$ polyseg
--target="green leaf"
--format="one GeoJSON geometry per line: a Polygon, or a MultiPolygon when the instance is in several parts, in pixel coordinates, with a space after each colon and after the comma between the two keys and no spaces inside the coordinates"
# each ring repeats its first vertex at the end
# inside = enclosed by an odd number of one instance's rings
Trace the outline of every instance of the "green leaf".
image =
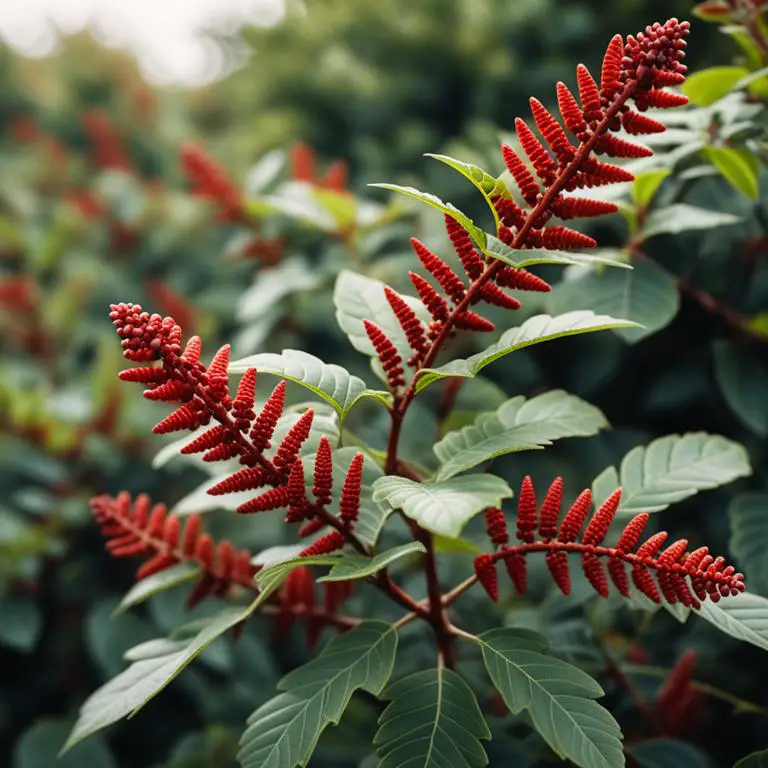
{"type": "Polygon", "coordinates": [[[721,631],[737,639],[768,650],[768,599],[748,592],[743,592],[739,596],[723,599],[714,604],[711,600],[704,600],[699,609],[693,611],[721,631]]]}
{"type": "Polygon", "coordinates": [[[635,261],[635,269],[631,271],[592,270],[574,279],[564,281],[555,286],[548,299],[548,309],[560,313],[589,307],[598,313],[621,317],[625,317],[644,326],[618,330],[617,334],[629,343],[640,341],[669,324],[678,312],[680,303],[676,282],[668,272],[650,260],[643,259],[635,261]]]}
{"type": "Polygon", "coordinates": [[[716,381],[727,403],[733,412],[746,427],[762,437],[768,436],[768,367],[761,358],[747,350],[743,349],[728,341],[718,341],[713,345],[716,381]]]}
{"type": "Polygon", "coordinates": [[[104,739],[97,737],[84,744],[79,745],[64,756],[57,759],[57,751],[71,729],[71,720],[47,717],[37,721],[20,736],[14,748],[13,768],[84,768],[116,768],[117,764],[110,752],[104,739]]]}
{"type": "Polygon", "coordinates": [[[458,537],[464,525],[473,517],[489,506],[497,506],[501,499],[510,497],[514,494],[505,481],[498,477],[486,473],[456,477],[441,482],[420,483],[398,476],[385,476],[374,483],[373,499],[377,502],[389,504],[392,509],[401,508],[405,514],[430,532],[452,538],[458,537]]]}
{"type": "Polygon", "coordinates": [[[338,563],[342,558],[341,551],[336,553],[304,557],[295,557],[277,562],[264,568],[256,574],[256,582],[260,591],[260,597],[265,594],[269,595],[275,592],[291,572],[299,567],[318,566],[332,566],[338,563]]]}
{"type": "Polygon", "coordinates": [[[439,197],[419,190],[415,188],[386,183],[375,183],[368,186],[377,187],[400,193],[428,205],[444,214],[450,215],[467,230],[474,241],[479,244],[483,244],[485,234],[469,217],[450,203],[442,201],[439,197]]]}
{"type": "Polygon", "coordinates": [[[215,639],[244,619],[251,613],[257,601],[253,602],[249,607],[228,607],[214,616],[182,627],[166,639],[153,640],[135,647],[126,655],[133,663],[125,670],[93,693],[81,707],[78,719],[61,753],[65,752],[86,737],[128,715],[132,716],[161,691],[199,654],[215,639]]]}
{"type": "Polygon", "coordinates": [[[277,686],[281,693],[255,711],[248,719],[248,725],[241,739],[241,747],[238,757],[243,768],[293,768],[307,765],[324,729],[331,723],[337,724],[355,691],[361,689],[375,695],[380,694],[392,673],[397,645],[397,631],[384,622],[368,620],[349,632],[333,639],[315,659],[285,676],[277,686]]]}
{"type": "Polygon", "coordinates": [[[649,205],[662,183],[671,173],[671,169],[666,168],[656,170],[646,171],[637,175],[631,187],[631,194],[634,201],[637,206],[644,208],[649,205]]]}
{"type": "Polygon", "coordinates": [[[390,395],[385,392],[369,390],[363,380],[351,374],[343,367],[333,364],[327,364],[313,355],[299,350],[287,349],[278,354],[270,353],[255,354],[233,362],[229,367],[229,373],[242,374],[249,368],[256,368],[260,374],[265,373],[275,375],[296,383],[308,389],[334,407],[342,422],[351,409],[363,398],[375,398],[385,403],[389,403],[390,395]]]}
{"type": "Polygon", "coordinates": [[[747,453],[743,446],[723,437],[702,432],[679,435],[668,435],[653,441],[647,446],[636,446],[623,457],[618,473],[615,467],[608,467],[593,481],[593,496],[596,505],[602,503],[610,492],[619,486],[624,488],[619,513],[626,518],[642,512],[658,512],[701,491],[714,488],[750,474],[751,470],[747,453]]]}
{"type": "Polygon", "coordinates": [[[512,328],[503,333],[499,340],[481,352],[464,359],[457,359],[437,368],[424,369],[417,381],[416,391],[420,392],[435,381],[450,377],[472,378],[489,364],[517,350],[540,343],[567,336],[615,328],[637,326],[633,322],[596,314],[589,309],[568,313],[555,317],[544,314],[534,316],[526,320],[521,326],[512,328]]]}
{"type": "Polygon", "coordinates": [[[661,208],[652,212],[648,217],[639,235],[646,239],[659,234],[678,234],[682,232],[715,228],[739,223],[742,219],[735,215],[682,203],[678,203],[661,208]]]}
{"type": "Polygon", "coordinates": [[[706,756],[691,744],[677,739],[667,738],[654,738],[640,743],[627,750],[632,756],[641,768],[709,768],[710,764],[706,756]]]}
{"type": "Polygon", "coordinates": [[[273,182],[279,175],[285,166],[286,162],[286,154],[284,150],[278,149],[274,149],[264,154],[249,171],[247,177],[245,185],[248,194],[253,196],[259,194],[273,182]]]}
{"type": "Polygon", "coordinates": [[[720,66],[705,69],[694,73],[687,78],[680,88],[693,104],[700,106],[709,106],[730,92],[742,78],[749,75],[749,70],[744,67],[736,66],[720,66]]]}
{"type": "Polygon", "coordinates": [[[436,669],[417,672],[395,682],[388,687],[383,696],[391,701],[379,718],[379,728],[374,740],[379,758],[378,768],[482,768],[488,764],[488,759],[480,740],[490,740],[491,734],[472,690],[462,678],[453,671],[441,667],[436,669]]]}
{"type": "Polygon", "coordinates": [[[749,586],[759,593],[768,593],[768,539],[768,492],[753,492],[738,495],[732,501],[729,507],[731,531],[730,550],[745,573],[749,586]]]}
{"type": "Polygon", "coordinates": [[[10,596],[0,600],[0,615],[2,619],[0,623],[0,644],[9,647],[18,652],[26,653],[32,651],[39,637],[43,627],[43,617],[39,606],[30,598],[19,596],[10,596]]]}
{"type": "Polygon", "coordinates": [[[154,574],[137,582],[125,595],[115,610],[113,615],[117,615],[136,605],[141,603],[160,592],[189,581],[200,574],[200,569],[190,563],[181,563],[154,574]]]}
{"type": "Polygon", "coordinates": [[[559,659],[545,654],[548,642],[544,637],[528,630],[500,628],[479,635],[485,666],[495,686],[513,715],[527,709],[535,728],[560,758],[570,760],[583,768],[621,768],[625,763],[619,726],[610,714],[593,699],[603,696],[603,691],[596,681],[579,669],[559,659]]]}
{"type": "Polygon", "coordinates": [[[454,554],[466,554],[476,556],[483,553],[483,549],[467,539],[461,538],[452,538],[439,535],[435,535],[433,539],[434,544],[434,548],[437,553],[454,554]]]}
{"type": "Polygon", "coordinates": [[[339,560],[331,569],[330,573],[318,579],[317,582],[326,582],[341,581],[366,578],[374,575],[400,558],[413,554],[426,552],[424,545],[419,542],[411,542],[378,554],[370,559],[358,553],[348,552],[342,552],[339,560]]]}
{"type": "Polygon", "coordinates": [[[707,146],[703,151],[705,156],[720,172],[723,176],[735,189],[751,199],[756,200],[759,195],[759,166],[754,158],[745,151],[737,148],[707,146]]]}
{"type": "Polygon", "coordinates": [[[624,261],[617,260],[599,252],[591,253],[573,252],[540,248],[524,249],[514,249],[492,235],[486,234],[487,245],[481,249],[486,256],[497,259],[515,268],[521,268],[536,265],[557,265],[586,266],[598,264],[626,269],[632,269],[631,265],[624,261]]]}
{"type": "Polygon", "coordinates": [[[500,222],[498,213],[492,201],[493,196],[509,198],[510,194],[506,184],[500,179],[493,176],[477,165],[461,161],[446,155],[426,153],[426,156],[437,160],[447,165],[460,173],[466,178],[481,192],[491,211],[498,229],[500,222]]]}
{"type": "Polygon", "coordinates": [[[608,422],[600,410],[579,398],[560,390],[554,390],[529,399],[521,396],[510,399],[495,411],[481,414],[473,424],[457,431],[450,432],[433,447],[441,465],[436,474],[437,481],[446,479],[499,456],[518,451],[538,449],[551,444],[553,440],[566,437],[589,436],[608,426],[608,422]]]}
{"type": "Polygon", "coordinates": [[[768,768],[768,749],[757,752],[755,752],[739,760],[732,768],[768,768]]]}
{"type": "MultiPolygon", "coordinates": [[[[413,353],[404,332],[390,306],[384,291],[385,283],[358,273],[342,269],[337,279],[333,296],[337,321],[342,330],[346,333],[355,349],[374,358],[378,362],[377,354],[365,330],[363,320],[373,321],[393,342],[403,360],[407,360],[413,353]]],[[[414,297],[403,295],[401,296],[426,324],[430,321],[431,317],[421,302],[414,297]]]]}

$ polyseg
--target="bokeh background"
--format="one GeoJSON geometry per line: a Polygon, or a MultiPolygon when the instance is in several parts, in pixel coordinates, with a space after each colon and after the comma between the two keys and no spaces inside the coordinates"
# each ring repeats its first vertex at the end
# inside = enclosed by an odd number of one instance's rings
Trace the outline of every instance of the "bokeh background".
{"type": "MultiPolygon", "coordinates": [[[[138,611],[109,618],[132,579],[131,564],[109,560],[88,511],[88,497],[100,492],[147,491],[159,500],[195,506],[187,496],[205,477],[196,466],[167,463],[149,429],[161,411],[115,378],[122,361],[104,310],[111,301],[132,300],[169,314],[210,341],[231,340],[240,354],[293,346],[358,369],[364,363],[332,328],[328,283],[340,264],[353,264],[382,276],[405,274],[407,236],[415,226],[428,235],[435,221],[408,219],[368,182],[389,181],[427,188],[480,215],[473,191],[460,177],[422,157],[424,152],[443,152],[499,170],[498,141],[533,94],[551,96],[556,79],[572,80],[575,63],[597,64],[612,33],[635,31],[653,20],[690,13],[687,0],[380,0],[376,2],[249,0],[108,1],[104,0],[3,0],[0,4],[0,688],[0,765],[18,768],[50,767],[83,698],[123,667],[122,652],[141,641],[168,632],[181,622],[183,597],[166,593],[138,611]],[[216,208],[193,194],[179,157],[188,142],[204,147],[251,199],[249,225],[224,220],[216,208]],[[273,194],[293,184],[309,186],[315,197],[273,194]]],[[[231,766],[242,722],[280,675],[306,653],[300,642],[278,644],[246,635],[238,645],[217,644],[138,717],[84,743],[59,763],[64,767],[231,766]]],[[[565,355],[526,358],[500,382],[509,395],[562,385],[602,406],[618,429],[596,442],[591,458],[555,454],[556,469],[587,480],[637,442],[674,430],[707,429],[750,442],[714,392],[697,390],[698,368],[691,375],[692,387],[671,397],[669,384],[657,383],[654,402],[628,397],[676,364],[680,342],[702,319],[695,313],[645,344],[630,348],[614,337],[595,349],[580,341],[565,355]]],[[[714,28],[698,23],[689,61],[697,69],[732,58],[732,42],[714,28]]],[[[316,765],[359,765],[355,741],[369,738],[348,736],[326,746],[316,765]]],[[[255,550],[277,542],[270,528],[239,529],[236,538],[255,550]]],[[[231,532],[237,523],[225,515],[213,519],[220,532],[231,532]]]]}

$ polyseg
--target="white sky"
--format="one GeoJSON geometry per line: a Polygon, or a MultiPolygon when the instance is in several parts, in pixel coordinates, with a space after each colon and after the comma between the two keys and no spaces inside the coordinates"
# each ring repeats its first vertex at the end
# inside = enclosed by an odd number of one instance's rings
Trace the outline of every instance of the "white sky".
{"type": "Polygon", "coordinates": [[[224,60],[218,48],[205,33],[236,29],[244,23],[272,24],[282,16],[283,0],[0,0],[0,45],[5,42],[26,55],[41,56],[55,51],[60,35],[78,31],[88,26],[96,37],[110,47],[130,49],[134,52],[146,77],[155,82],[192,84],[208,81],[222,75],[230,62],[224,60]]]}

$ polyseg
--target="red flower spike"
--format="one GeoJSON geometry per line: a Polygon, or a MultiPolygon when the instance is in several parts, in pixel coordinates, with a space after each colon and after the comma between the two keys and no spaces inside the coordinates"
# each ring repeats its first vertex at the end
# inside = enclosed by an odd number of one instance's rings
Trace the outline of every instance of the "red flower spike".
{"type": "Polygon", "coordinates": [[[669,565],[678,562],[685,552],[689,542],[683,538],[674,542],[661,552],[657,559],[660,564],[669,565]]]}
{"type": "Polygon", "coordinates": [[[229,364],[230,350],[231,348],[229,344],[223,346],[217,351],[207,369],[208,377],[211,382],[222,379],[228,381],[227,369],[229,364]]]}
{"type": "Polygon", "coordinates": [[[543,229],[542,242],[543,247],[556,250],[567,250],[579,248],[594,248],[597,244],[594,239],[584,234],[568,228],[560,226],[554,226],[543,229]]]}
{"type": "Polygon", "coordinates": [[[171,549],[175,548],[178,542],[181,526],[179,518],[176,516],[168,516],[165,521],[162,536],[163,540],[167,546],[171,549]]]}
{"type": "Polygon", "coordinates": [[[562,498],[563,482],[562,477],[557,477],[550,486],[542,503],[540,514],[539,529],[539,534],[542,538],[547,539],[555,538],[557,534],[557,522],[560,512],[562,498]]]}
{"type": "Polygon", "coordinates": [[[666,128],[663,123],[640,113],[631,110],[624,113],[621,120],[622,126],[630,135],[641,135],[654,134],[664,132],[666,128]]]}
{"type": "Polygon", "coordinates": [[[619,138],[610,134],[606,134],[600,138],[596,145],[596,152],[603,153],[613,157],[633,159],[648,157],[653,156],[653,150],[645,146],[636,144],[619,138]]]}
{"type": "MultiPolygon", "coordinates": [[[[472,281],[478,279],[483,272],[485,267],[484,261],[477,251],[467,231],[452,216],[445,214],[444,219],[447,233],[468,277],[472,281]]],[[[494,202],[498,209],[497,200],[513,206],[522,213],[513,201],[497,197],[494,202]]]]}
{"type": "Polygon", "coordinates": [[[236,511],[241,514],[248,514],[272,510],[288,505],[288,489],[284,486],[280,486],[269,490],[237,507],[236,511]]]}
{"type": "Polygon", "coordinates": [[[298,457],[291,467],[287,484],[289,503],[295,507],[300,507],[304,506],[306,489],[303,462],[298,457]]]}
{"type": "Polygon", "coordinates": [[[602,115],[602,109],[599,89],[596,83],[588,69],[583,64],[579,64],[577,68],[577,79],[579,94],[582,105],[583,114],[587,122],[595,121],[600,119],[602,115]]]}
{"type": "Polygon", "coordinates": [[[582,543],[586,545],[597,544],[603,541],[614,518],[619,505],[622,493],[622,489],[618,487],[603,503],[592,516],[582,537],[582,543]]]}
{"type": "Polygon", "coordinates": [[[586,553],[583,557],[582,564],[583,570],[588,580],[597,593],[601,596],[607,598],[609,595],[609,587],[607,578],[598,557],[594,554],[586,553]]]}
{"type": "Polygon", "coordinates": [[[522,306],[520,301],[514,297],[507,294],[495,284],[490,282],[482,284],[478,293],[480,298],[489,304],[510,310],[517,310],[522,306]]]}
{"type": "Polygon", "coordinates": [[[148,384],[158,384],[167,382],[168,378],[168,373],[163,368],[147,367],[126,369],[120,372],[118,376],[121,381],[148,384]]]}
{"type": "Polygon", "coordinates": [[[517,185],[524,200],[530,205],[535,205],[539,195],[539,186],[534,177],[520,158],[510,146],[502,144],[502,154],[504,162],[517,185]]]}
{"type": "Polygon", "coordinates": [[[405,385],[404,372],[402,365],[402,360],[394,344],[375,323],[364,319],[363,322],[365,330],[379,358],[386,376],[388,385],[393,392],[405,385]]]}
{"type": "Polygon", "coordinates": [[[454,324],[457,329],[469,330],[479,332],[491,332],[495,330],[495,325],[490,321],[476,313],[469,310],[465,310],[455,316],[454,324]]]}
{"type": "Polygon", "coordinates": [[[617,34],[612,38],[604,55],[601,71],[601,83],[600,92],[602,98],[606,104],[622,89],[623,85],[621,81],[621,64],[624,53],[624,42],[621,36],[617,34]]]}
{"type": "Polygon", "coordinates": [[[338,581],[336,582],[324,582],[323,587],[323,608],[325,612],[332,615],[337,613],[342,604],[355,592],[355,585],[353,581],[338,581]]]}
{"type": "Polygon", "coordinates": [[[257,370],[254,368],[249,368],[244,372],[239,383],[233,403],[233,408],[238,418],[252,419],[256,416],[253,411],[255,402],[255,389],[257,377],[257,370]]]}
{"type": "Polygon", "coordinates": [[[167,434],[176,431],[197,429],[201,424],[200,414],[189,405],[184,404],[154,426],[152,432],[155,434],[167,434]]]}
{"type": "Polygon", "coordinates": [[[632,578],[635,585],[639,590],[655,603],[661,604],[662,600],[661,596],[651,575],[647,569],[642,564],[638,564],[632,567],[632,578]]]}
{"type": "Polygon", "coordinates": [[[359,512],[362,477],[364,462],[364,454],[358,451],[353,458],[347,473],[342,490],[339,506],[341,519],[351,526],[358,518],[359,512]]]}
{"type": "Polygon", "coordinates": [[[527,590],[527,561],[524,555],[518,554],[514,554],[504,558],[505,566],[509,577],[513,584],[518,595],[524,595],[527,590]]]}
{"type": "Polygon", "coordinates": [[[494,602],[498,601],[499,594],[498,577],[494,555],[486,554],[477,557],[474,562],[475,572],[480,583],[494,602]]]}
{"type": "Polygon", "coordinates": [[[209,462],[228,460],[239,455],[240,447],[235,443],[223,443],[206,452],[202,457],[204,461],[209,462]]]}
{"type": "Polygon", "coordinates": [[[405,335],[410,346],[414,352],[414,364],[425,355],[429,346],[423,325],[413,309],[407,304],[403,298],[388,286],[384,286],[385,295],[405,335]]]}
{"type": "Polygon", "coordinates": [[[211,536],[206,533],[202,533],[198,538],[196,542],[194,556],[207,569],[212,569],[215,545],[211,536]]]}
{"type": "Polygon", "coordinates": [[[285,381],[281,380],[268,398],[254,423],[250,433],[251,439],[256,450],[263,451],[269,448],[274,431],[284,407],[286,385],[285,381]]]}
{"type": "Polygon", "coordinates": [[[564,542],[571,542],[575,541],[582,527],[591,504],[592,498],[590,490],[584,490],[577,498],[567,512],[560,526],[558,540],[564,542]]]}
{"type": "Polygon", "coordinates": [[[506,522],[503,510],[497,507],[490,507],[484,510],[484,515],[487,533],[491,541],[494,545],[501,546],[507,544],[509,540],[506,522]]]}
{"type": "Polygon", "coordinates": [[[324,434],[320,439],[315,459],[313,483],[312,492],[318,506],[326,506],[331,503],[332,497],[333,469],[332,460],[331,445],[327,437],[324,434]]]}
{"type": "Polygon", "coordinates": [[[413,272],[409,272],[409,277],[421,300],[436,322],[441,323],[445,322],[450,314],[450,310],[449,306],[443,297],[421,276],[413,272]]]}
{"type": "Polygon", "coordinates": [[[314,416],[314,410],[308,409],[301,416],[288,432],[278,448],[273,460],[275,467],[279,470],[285,470],[290,468],[297,459],[301,447],[309,436],[314,416]]]}
{"type": "Polygon", "coordinates": [[[201,517],[197,512],[188,517],[185,525],[182,546],[182,551],[185,556],[189,556],[193,554],[196,541],[200,533],[202,522],[201,517]]]}
{"type": "Polygon", "coordinates": [[[422,264],[434,277],[451,300],[457,305],[465,296],[465,287],[463,283],[450,266],[415,238],[411,238],[411,245],[422,264]]]}
{"type": "Polygon", "coordinates": [[[322,178],[319,181],[319,186],[338,192],[345,192],[347,188],[347,181],[349,169],[347,163],[341,160],[337,160],[329,166],[322,178]]]}
{"type": "Polygon", "coordinates": [[[616,549],[621,552],[629,552],[635,548],[646,525],[650,518],[649,513],[641,513],[628,522],[623,531],[616,545],[616,549]]]}
{"type": "Polygon", "coordinates": [[[553,579],[555,583],[564,595],[569,596],[571,589],[571,583],[568,558],[565,552],[559,551],[548,551],[546,557],[546,562],[553,579]]]}
{"type": "Polygon", "coordinates": [[[534,488],[532,480],[530,476],[525,476],[522,481],[518,502],[517,528],[516,535],[519,540],[529,543],[533,542],[535,537],[534,534],[537,528],[537,502],[534,488]]]}
{"type": "Polygon", "coordinates": [[[655,108],[673,108],[683,106],[688,104],[688,98],[681,94],[659,89],[653,89],[646,95],[646,103],[648,107],[655,108]]]}
{"type": "Polygon", "coordinates": [[[553,202],[552,210],[555,215],[562,219],[588,218],[611,214],[619,210],[616,204],[605,201],[586,198],[566,197],[561,197],[553,202]]]}
{"type": "Polygon", "coordinates": [[[160,553],[156,555],[139,567],[136,572],[135,578],[139,580],[143,579],[168,568],[174,565],[178,562],[175,558],[170,555],[160,553]]]}
{"type": "Polygon", "coordinates": [[[582,112],[574,96],[564,83],[558,82],[556,86],[557,90],[557,96],[559,109],[564,123],[566,127],[580,142],[586,140],[589,136],[587,123],[584,119],[582,112]]]}
{"type": "Polygon", "coordinates": [[[292,145],[290,149],[290,161],[292,178],[296,181],[300,181],[313,182],[315,178],[315,159],[313,150],[306,144],[299,142],[292,145]]]}
{"type": "Polygon", "coordinates": [[[590,160],[584,164],[584,173],[589,183],[600,185],[616,183],[631,182],[636,177],[632,173],[617,165],[590,160]]]}
{"type": "Polygon", "coordinates": [[[261,467],[247,467],[236,472],[208,489],[207,494],[216,496],[236,492],[257,489],[262,487],[267,484],[268,478],[267,474],[261,467]]]}
{"type": "Polygon", "coordinates": [[[191,388],[185,383],[174,380],[170,380],[152,389],[145,390],[142,395],[148,400],[171,402],[181,400],[184,395],[189,392],[191,388]]]}
{"type": "Polygon", "coordinates": [[[556,176],[557,166],[555,162],[547,151],[524,121],[516,117],[515,122],[516,132],[521,145],[537,174],[547,187],[551,186],[556,176]]]}
{"type": "Polygon", "coordinates": [[[228,177],[225,170],[199,146],[188,143],[182,146],[181,157],[182,171],[191,184],[195,195],[207,198],[216,203],[220,207],[222,219],[226,221],[236,220],[241,214],[243,200],[240,190],[228,177]]]}
{"type": "Polygon", "coordinates": [[[538,99],[531,98],[529,102],[537,128],[558,160],[563,163],[569,162],[573,158],[575,151],[561,125],[538,99]]]}
{"type": "Polygon", "coordinates": [[[187,363],[194,366],[200,362],[202,351],[202,339],[198,336],[192,336],[187,342],[181,357],[187,363]]]}
{"type": "Polygon", "coordinates": [[[643,559],[653,557],[663,544],[668,537],[668,533],[663,531],[653,535],[638,549],[637,554],[639,558],[643,559]]]}
{"type": "Polygon", "coordinates": [[[298,535],[302,538],[306,538],[313,535],[326,527],[328,523],[323,517],[316,515],[304,523],[298,531],[298,535]]]}
{"type": "Polygon", "coordinates": [[[616,558],[610,558],[608,562],[608,569],[611,579],[621,595],[625,597],[629,597],[629,584],[623,560],[616,558]]]}
{"type": "Polygon", "coordinates": [[[345,542],[345,538],[343,534],[337,530],[333,530],[318,539],[299,553],[299,557],[312,557],[331,553],[341,548],[345,542]]]}
{"type": "MultiPolygon", "coordinates": [[[[502,224],[509,228],[511,227],[518,228],[524,224],[525,220],[525,212],[517,204],[514,200],[501,197],[502,196],[495,196],[492,201],[502,224]]],[[[480,261],[480,271],[476,274],[481,274],[484,262],[480,261]]],[[[470,274],[471,279],[476,279],[470,274]]]]}
{"type": "Polygon", "coordinates": [[[505,266],[496,275],[496,282],[498,286],[518,290],[537,292],[551,292],[551,285],[541,278],[525,269],[521,269],[505,266]]]}
{"type": "Polygon", "coordinates": [[[656,699],[656,708],[665,724],[666,732],[674,736],[680,736],[696,715],[701,694],[692,686],[692,676],[697,656],[695,651],[689,649],[683,653],[669,674],[656,699]]]}

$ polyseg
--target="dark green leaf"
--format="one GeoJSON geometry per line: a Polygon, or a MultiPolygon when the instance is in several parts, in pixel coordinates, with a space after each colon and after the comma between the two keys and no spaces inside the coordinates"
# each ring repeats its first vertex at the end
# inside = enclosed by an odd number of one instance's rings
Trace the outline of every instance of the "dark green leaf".
{"type": "Polygon", "coordinates": [[[743,349],[728,341],[719,341],[714,344],[715,375],[720,389],[728,405],[744,425],[760,436],[768,436],[768,367],[756,353],[743,349]]]}
{"type": "Polygon", "coordinates": [[[746,580],[752,590],[764,594],[768,593],[768,492],[754,492],[737,495],[732,501],[729,508],[731,531],[730,549],[746,576],[746,580]]]}

